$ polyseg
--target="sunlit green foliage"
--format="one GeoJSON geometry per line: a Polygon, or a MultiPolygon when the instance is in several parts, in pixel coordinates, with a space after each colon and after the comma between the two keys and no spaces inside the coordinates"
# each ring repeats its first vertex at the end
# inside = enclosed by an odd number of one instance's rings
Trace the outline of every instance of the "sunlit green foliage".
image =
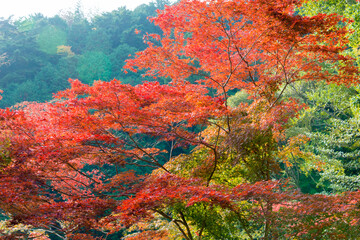
{"type": "Polygon", "coordinates": [[[360,60],[359,55],[360,43],[360,2],[356,0],[307,0],[305,4],[299,9],[299,13],[304,15],[313,16],[319,13],[323,13],[338,14],[350,19],[354,21],[346,26],[353,32],[349,35],[350,43],[350,48],[347,52],[356,58],[359,64],[360,60]]]}
{"type": "Polygon", "coordinates": [[[348,88],[331,84],[319,83],[315,84],[303,83],[292,86],[293,90],[287,93],[293,96],[296,96],[307,104],[308,107],[302,111],[298,118],[294,119],[294,126],[288,132],[288,136],[303,134],[309,137],[309,141],[305,146],[305,151],[313,153],[315,160],[302,162],[297,166],[301,167],[302,171],[308,174],[317,172],[320,177],[318,184],[321,190],[327,189],[330,191],[340,192],[350,190],[356,190],[360,188],[359,176],[360,172],[360,155],[359,146],[360,136],[359,132],[360,128],[359,101],[359,91],[357,87],[348,88]]]}
{"type": "Polygon", "coordinates": [[[37,37],[37,42],[39,45],[39,49],[44,52],[50,54],[56,54],[57,52],[57,47],[66,44],[66,33],[60,29],[56,28],[56,26],[50,25],[47,26],[43,28],[41,32],[37,37]]]}

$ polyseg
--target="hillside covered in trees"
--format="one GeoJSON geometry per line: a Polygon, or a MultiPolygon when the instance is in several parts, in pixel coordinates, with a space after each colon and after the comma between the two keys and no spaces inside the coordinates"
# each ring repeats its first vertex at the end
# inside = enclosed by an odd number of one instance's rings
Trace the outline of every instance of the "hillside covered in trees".
{"type": "Polygon", "coordinates": [[[0,116],[0,239],[74,239],[174,240],[267,239],[360,239],[360,92],[359,45],[360,2],[353,0],[212,0],[208,1],[182,0],[175,3],[157,1],[131,11],[123,8],[89,18],[80,9],[50,18],[39,15],[26,17],[19,20],[5,19],[0,20],[0,88],[2,92],[0,116]]]}
{"type": "Polygon", "coordinates": [[[144,4],[132,11],[123,7],[116,10],[91,17],[85,16],[80,6],[73,12],[64,12],[60,15],[52,17],[45,17],[39,14],[18,19],[1,19],[0,24],[0,52],[2,56],[2,64],[0,68],[0,87],[4,92],[0,107],[8,107],[24,101],[46,101],[52,99],[52,94],[69,87],[68,78],[75,78],[89,84],[94,80],[100,80],[108,81],[115,78],[120,79],[125,83],[136,85],[142,82],[138,74],[124,74],[122,68],[126,59],[137,51],[143,50],[146,46],[143,41],[142,34],[136,34],[135,30],[152,33],[161,33],[160,29],[150,22],[147,17],[156,16],[156,9],[162,9],[167,2],[161,0],[148,5],[144,4]]]}

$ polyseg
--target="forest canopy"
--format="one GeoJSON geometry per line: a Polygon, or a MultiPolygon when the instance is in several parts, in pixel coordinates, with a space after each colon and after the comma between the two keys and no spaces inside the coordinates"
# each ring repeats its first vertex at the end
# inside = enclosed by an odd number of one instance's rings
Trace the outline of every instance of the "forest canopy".
{"type": "Polygon", "coordinates": [[[95,80],[109,81],[115,78],[134,85],[141,83],[142,79],[139,74],[124,74],[122,68],[126,59],[137,51],[143,50],[146,46],[143,42],[141,35],[135,33],[135,29],[146,32],[161,33],[160,29],[150,22],[147,18],[156,15],[156,9],[163,8],[168,1],[162,0],[147,5],[143,4],[132,11],[122,7],[116,10],[91,17],[85,15],[79,5],[74,12],[67,12],[51,17],[46,17],[40,14],[32,15],[17,19],[0,19],[0,54],[7,64],[0,64],[0,87],[3,91],[4,100],[0,102],[0,108],[8,107],[26,101],[35,101],[42,102],[51,100],[52,94],[69,87],[68,78],[76,78],[88,84],[95,80]]]}
{"type": "MultiPolygon", "coordinates": [[[[0,225],[0,237],[6,239],[187,239],[355,239],[360,236],[359,123],[359,69],[355,47],[355,32],[351,30],[358,19],[344,13],[344,8],[331,8],[335,1],[266,0],[182,0],[172,5],[159,1],[130,11],[124,8],[97,16],[90,21],[83,17],[80,10],[67,18],[34,16],[14,22],[2,20],[0,47],[4,53],[0,70],[0,86],[4,91],[0,116],[0,208],[3,218],[0,225]],[[325,10],[318,2],[327,3],[325,10]]],[[[343,7],[360,8],[359,3],[354,1],[343,7]]]]}

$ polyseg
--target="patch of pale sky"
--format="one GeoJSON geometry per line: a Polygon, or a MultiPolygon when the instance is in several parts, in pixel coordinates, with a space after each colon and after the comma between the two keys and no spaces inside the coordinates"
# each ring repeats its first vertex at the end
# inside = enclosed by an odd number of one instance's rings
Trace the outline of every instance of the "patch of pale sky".
{"type": "Polygon", "coordinates": [[[118,9],[120,7],[125,6],[131,10],[142,4],[152,2],[152,0],[79,0],[13,0],[2,0],[2,3],[0,3],[0,17],[7,18],[12,15],[16,18],[28,16],[32,14],[39,13],[49,17],[53,16],[57,14],[61,11],[73,11],[78,2],[80,3],[85,14],[91,14],[89,15],[99,14],[103,12],[107,12],[118,9]]]}

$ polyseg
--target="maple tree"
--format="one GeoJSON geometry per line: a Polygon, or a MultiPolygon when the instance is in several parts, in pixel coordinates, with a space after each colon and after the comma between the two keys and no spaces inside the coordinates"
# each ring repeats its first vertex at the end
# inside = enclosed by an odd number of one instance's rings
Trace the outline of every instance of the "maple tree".
{"type": "Polygon", "coordinates": [[[126,239],[244,239],[294,237],[336,239],[357,236],[359,222],[358,191],[334,196],[300,194],[283,180],[278,180],[282,165],[292,164],[287,155],[305,155],[296,144],[306,141],[301,135],[291,140],[286,148],[284,133],[289,121],[303,106],[293,99],[283,99],[283,94],[288,86],[298,81],[324,81],[348,85],[358,83],[358,71],[353,58],[342,54],[347,47],[347,29],[338,22],[347,23],[341,16],[320,14],[312,17],[305,17],[294,14],[294,9],[302,3],[296,0],[212,1],[183,0],[159,13],[153,20],[164,32],[163,36],[147,34],[144,38],[149,47],[128,61],[125,67],[132,71],[145,70],[145,76],[171,78],[170,85],[161,85],[156,82],[146,82],[134,87],[115,80],[109,82],[95,81],[92,86],[71,79],[71,88],[55,95],[55,100],[47,103],[26,103],[0,112],[1,132],[0,208],[10,216],[10,224],[26,224],[66,239],[81,239],[111,234],[124,228],[135,229],[126,239]],[[252,100],[237,107],[228,106],[229,93],[237,89],[244,89],[252,100]],[[177,148],[192,148],[189,154],[173,154],[177,148]],[[139,169],[155,169],[149,174],[140,174],[139,169]],[[150,136],[152,141],[143,141],[150,136]]]}

